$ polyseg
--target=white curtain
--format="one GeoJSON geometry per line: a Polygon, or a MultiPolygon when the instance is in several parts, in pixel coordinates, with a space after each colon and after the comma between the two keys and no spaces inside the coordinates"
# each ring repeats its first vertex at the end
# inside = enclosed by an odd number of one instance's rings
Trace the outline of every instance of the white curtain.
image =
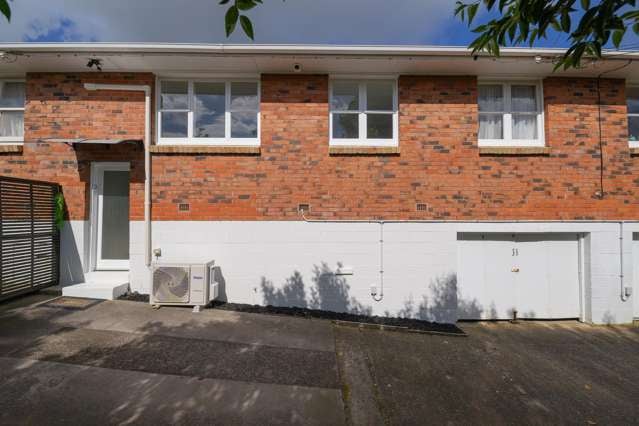
{"type": "Polygon", "coordinates": [[[480,119],[479,134],[479,139],[503,139],[503,116],[500,114],[480,114],[479,119],[480,119]]]}
{"type": "Polygon", "coordinates": [[[10,136],[23,137],[24,119],[24,115],[23,111],[0,111],[0,137],[12,137],[10,136]]]}
{"type": "Polygon", "coordinates": [[[501,112],[504,110],[503,93],[503,87],[500,85],[479,85],[479,112],[501,112]]]}
{"type": "Polygon", "coordinates": [[[25,83],[21,82],[0,82],[0,107],[11,108],[23,108],[25,103],[25,83]]]}
{"type": "Polygon", "coordinates": [[[536,112],[536,95],[535,86],[519,86],[513,85],[511,88],[512,110],[514,112],[536,112]]]}
{"type": "Polygon", "coordinates": [[[528,114],[512,114],[512,135],[513,139],[537,139],[537,119],[536,115],[528,114]]]}

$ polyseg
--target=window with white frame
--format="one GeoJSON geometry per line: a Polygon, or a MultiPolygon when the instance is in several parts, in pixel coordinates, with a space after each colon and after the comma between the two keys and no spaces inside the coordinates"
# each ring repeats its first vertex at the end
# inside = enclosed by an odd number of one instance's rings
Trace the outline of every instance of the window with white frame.
{"type": "Polygon", "coordinates": [[[541,96],[541,87],[540,83],[514,82],[481,82],[479,86],[478,106],[479,112],[479,146],[544,146],[543,127],[543,118],[541,96]]]}
{"type": "Polygon", "coordinates": [[[330,145],[352,146],[356,145],[371,146],[396,146],[398,142],[397,97],[397,85],[396,80],[384,79],[356,80],[342,80],[336,79],[331,81],[330,98],[330,145]]]}
{"type": "Polygon", "coordinates": [[[628,125],[629,143],[631,147],[639,147],[639,86],[632,86],[626,88],[626,93],[628,116],[628,125]]]}
{"type": "Polygon", "coordinates": [[[259,145],[259,82],[254,80],[225,81],[221,80],[161,80],[159,86],[159,96],[158,127],[160,144],[177,144],[184,143],[204,145],[259,145]]]}
{"type": "Polygon", "coordinates": [[[17,80],[0,80],[0,143],[5,142],[22,142],[24,133],[24,119],[25,97],[25,82],[17,80]]]}

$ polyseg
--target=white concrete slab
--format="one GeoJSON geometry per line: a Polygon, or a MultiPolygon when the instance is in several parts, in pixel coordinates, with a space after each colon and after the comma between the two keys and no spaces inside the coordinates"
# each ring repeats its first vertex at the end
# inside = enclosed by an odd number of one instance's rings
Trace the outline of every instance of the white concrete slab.
{"type": "Polygon", "coordinates": [[[109,300],[113,300],[126,293],[129,287],[129,275],[128,271],[95,271],[84,275],[85,281],[82,283],[66,286],[62,288],[62,296],[89,298],[109,300]]]}

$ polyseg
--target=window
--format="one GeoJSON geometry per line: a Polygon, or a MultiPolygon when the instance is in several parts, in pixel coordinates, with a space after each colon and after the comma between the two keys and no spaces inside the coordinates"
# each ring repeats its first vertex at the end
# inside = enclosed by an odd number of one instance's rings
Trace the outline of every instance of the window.
{"type": "Polygon", "coordinates": [[[628,124],[629,142],[631,147],[639,147],[639,86],[635,86],[633,87],[627,87],[626,93],[628,114],[628,124]]]}
{"type": "Polygon", "coordinates": [[[178,144],[183,143],[205,145],[259,145],[259,82],[246,80],[232,81],[208,80],[162,80],[159,84],[159,99],[158,124],[160,144],[178,144]]]}
{"type": "Polygon", "coordinates": [[[543,114],[541,110],[541,86],[537,83],[515,82],[506,83],[496,82],[484,82],[479,85],[479,97],[478,101],[479,113],[479,146],[544,146],[543,129],[543,114]]]}
{"type": "Polygon", "coordinates": [[[346,146],[360,145],[369,146],[394,146],[398,145],[397,102],[397,85],[395,80],[378,79],[374,80],[357,81],[351,80],[332,80],[330,94],[330,145],[346,146]]]}
{"type": "Polygon", "coordinates": [[[0,82],[0,142],[22,142],[24,133],[24,117],[25,95],[25,81],[5,80],[0,82]]]}

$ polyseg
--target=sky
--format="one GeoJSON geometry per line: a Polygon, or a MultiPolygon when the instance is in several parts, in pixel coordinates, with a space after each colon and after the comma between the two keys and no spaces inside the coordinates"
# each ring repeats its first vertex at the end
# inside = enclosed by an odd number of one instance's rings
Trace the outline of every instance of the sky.
{"type": "MultiPolygon", "coordinates": [[[[218,6],[219,0],[11,0],[12,18],[10,24],[0,17],[0,42],[82,42],[86,41],[109,42],[236,43],[251,43],[239,28],[229,39],[224,34],[223,19],[227,6],[218,6]]],[[[438,45],[467,45],[473,38],[473,33],[452,14],[456,0],[266,0],[265,4],[248,12],[255,26],[255,43],[374,44],[438,45]]],[[[564,47],[567,43],[563,36],[552,35],[547,41],[537,44],[546,47],[564,47]]],[[[624,44],[632,47],[639,43],[639,38],[632,36],[624,44]]],[[[480,22],[486,15],[477,18],[480,22]]]]}

